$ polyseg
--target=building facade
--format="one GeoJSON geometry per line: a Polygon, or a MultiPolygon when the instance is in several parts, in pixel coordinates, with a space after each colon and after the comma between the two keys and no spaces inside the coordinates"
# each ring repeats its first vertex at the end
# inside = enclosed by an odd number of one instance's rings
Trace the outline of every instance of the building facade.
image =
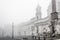
{"type": "MultiPolygon", "coordinates": [[[[52,5],[49,5],[47,12],[48,12],[48,16],[44,18],[41,17],[41,7],[38,4],[36,9],[36,17],[33,18],[29,22],[26,22],[27,24],[24,25],[24,27],[26,27],[26,29],[22,31],[25,31],[25,35],[38,35],[39,34],[39,35],[43,35],[45,31],[46,33],[50,33],[52,29],[50,25],[51,25],[51,19],[52,17],[51,17],[52,9],[53,9],[53,12],[56,11],[58,14],[57,16],[58,16],[58,21],[56,22],[55,26],[54,25],[55,29],[54,29],[56,31],[55,33],[57,34],[60,34],[60,13],[59,12],[60,12],[60,8],[59,8],[60,7],[59,4],[60,4],[60,2],[59,2],[56,0],[56,4],[53,6],[52,5]],[[56,10],[54,10],[55,9],[54,6],[58,6],[56,7],[56,10]],[[58,4],[56,5],[56,4],[58,4]],[[52,7],[53,7],[53,8],[52,7]],[[57,10],[57,11],[56,11],[57,10]]],[[[54,4],[54,0],[52,4],[54,4]]]]}

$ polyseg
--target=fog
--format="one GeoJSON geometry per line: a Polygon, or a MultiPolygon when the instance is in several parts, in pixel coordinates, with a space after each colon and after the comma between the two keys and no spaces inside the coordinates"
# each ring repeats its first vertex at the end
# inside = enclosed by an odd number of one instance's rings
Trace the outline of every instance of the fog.
{"type": "Polygon", "coordinates": [[[41,9],[43,16],[41,17],[46,17],[47,12],[46,11],[49,4],[51,0],[0,0],[0,25],[5,24],[9,24],[10,23],[11,24],[13,22],[16,24],[29,20],[33,17],[35,16],[36,12],[37,3],[38,5],[39,3],[42,8],[42,11],[41,9]],[[43,13],[43,11],[44,11],[44,12],[43,13]]]}
{"type": "Polygon", "coordinates": [[[48,7],[50,2],[52,1],[50,0],[0,0],[0,28],[4,29],[4,31],[5,31],[9,34],[10,33],[11,35],[12,23],[13,22],[15,27],[15,31],[17,31],[17,26],[15,25],[20,24],[23,22],[25,22],[29,20],[34,17],[35,17],[36,12],[36,8],[38,4],[41,6],[42,18],[46,17],[47,15],[47,7],[48,7]],[[9,32],[8,33],[8,31],[9,31],[9,32]]]}

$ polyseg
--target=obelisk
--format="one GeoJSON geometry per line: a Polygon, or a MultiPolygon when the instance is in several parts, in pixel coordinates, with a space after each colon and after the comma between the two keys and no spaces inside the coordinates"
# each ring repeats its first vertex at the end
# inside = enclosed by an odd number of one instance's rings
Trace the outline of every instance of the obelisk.
{"type": "Polygon", "coordinates": [[[50,36],[55,36],[55,27],[56,23],[58,20],[58,13],[56,11],[56,0],[52,0],[52,8],[51,19],[51,31],[52,35],[50,36]]]}
{"type": "Polygon", "coordinates": [[[56,12],[56,0],[52,0],[52,13],[56,12]]]}

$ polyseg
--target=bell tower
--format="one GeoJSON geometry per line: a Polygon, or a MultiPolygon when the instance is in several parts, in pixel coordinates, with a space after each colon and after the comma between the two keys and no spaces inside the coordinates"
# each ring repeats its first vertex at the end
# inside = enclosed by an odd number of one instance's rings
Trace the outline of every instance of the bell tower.
{"type": "Polygon", "coordinates": [[[37,19],[41,19],[41,8],[39,4],[38,3],[36,10],[36,15],[37,19]]]}

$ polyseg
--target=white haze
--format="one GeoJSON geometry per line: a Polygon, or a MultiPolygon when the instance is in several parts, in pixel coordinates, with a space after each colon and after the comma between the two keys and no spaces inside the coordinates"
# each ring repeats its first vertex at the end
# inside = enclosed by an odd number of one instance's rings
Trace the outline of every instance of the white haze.
{"type": "MultiPolygon", "coordinates": [[[[11,31],[12,26],[12,22],[14,22],[14,24],[19,24],[23,22],[25,22],[29,20],[34,17],[35,17],[36,12],[36,8],[39,3],[41,7],[42,17],[43,18],[47,16],[47,10],[48,6],[51,1],[52,0],[0,0],[0,28],[5,29],[3,30],[7,32],[7,34],[11,34],[12,29],[11,31]]],[[[15,31],[17,31],[17,28],[15,28],[15,31]]],[[[16,27],[16,26],[15,25],[15,27],[16,27]]]]}
{"type": "Polygon", "coordinates": [[[47,11],[46,11],[49,4],[51,0],[0,0],[0,25],[5,24],[11,24],[13,22],[16,24],[26,21],[30,20],[31,18],[35,16],[36,12],[36,9],[38,2],[42,8],[41,7],[42,11],[41,9],[42,13],[42,17],[46,17],[47,13],[47,11]]]}

